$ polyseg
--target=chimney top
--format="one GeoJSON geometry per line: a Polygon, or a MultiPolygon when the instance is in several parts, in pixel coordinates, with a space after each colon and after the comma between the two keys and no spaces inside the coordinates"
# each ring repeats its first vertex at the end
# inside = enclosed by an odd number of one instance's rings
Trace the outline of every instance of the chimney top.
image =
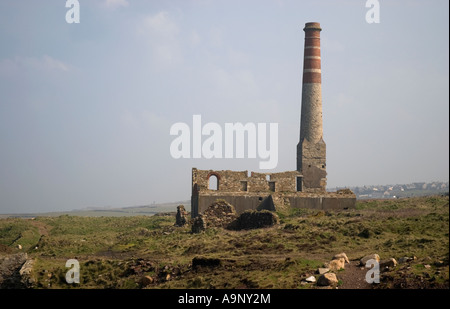
{"type": "Polygon", "coordinates": [[[316,30],[320,31],[322,30],[320,26],[320,23],[316,22],[308,22],[307,24],[306,22],[304,29],[303,29],[304,31],[311,30],[316,30]]]}

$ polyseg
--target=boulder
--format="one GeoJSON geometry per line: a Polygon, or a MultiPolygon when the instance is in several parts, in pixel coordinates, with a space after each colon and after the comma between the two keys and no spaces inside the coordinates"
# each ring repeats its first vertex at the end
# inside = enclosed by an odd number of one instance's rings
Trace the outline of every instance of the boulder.
{"type": "Polygon", "coordinates": [[[237,218],[237,214],[233,205],[230,204],[224,200],[218,199],[206,209],[202,214],[208,218],[207,225],[209,227],[218,227],[225,228],[232,222],[237,218]]]}
{"type": "Polygon", "coordinates": [[[275,213],[265,210],[260,211],[252,210],[247,210],[240,215],[235,221],[230,224],[228,228],[238,230],[244,230],[260,228],[269,227],[275,225],[279,223],[279,218],[275,213]]]}
{"type": "Polygon", "coordinates": [[[403,264],[409,262],[413,260],[413,258],[407,257],[402,257],[398,259],[398,263],[401,264],[403,264]]]}
{"type": "Polygon", "coordinates": [[[389,270],[393,268],[397,265],[397,261],[393,258],[392,258],[385,260],[381,260],[379,263],[380,271],[384,271],[389,270]]]}
{"type": "Polygon", "coordinates": [[[365,267],[366,264],[368,260],[373,259],[377,261],[378,263],[380,260],[380,258],[378,254],[370,254],[372,255],[368,255],[362,258],[361,257],[360,264],[361,266],[365,267]]]}
{"type": "Polygon", "coordinates": [[[398,259],[398,263],[401,264],[407,263],[408,261],[408,263],[412,261],[417,260],[417,257],[415,256],[411,257],[402,257],[398,259]]]}
{"type": "Polygon", "coordinates": [[[330,286],[337,285],[338,281],[338,280],[335,274],[333,273],[325,273],[318,278],[317,283],[318,286],[330,286]]]}
{"type": "Polygon", "coordinates": [[[221,260],[217,258],[196,257],[195,257],[194,257],[192,261],[192,267],[193,269],[197,269],[199,267],[217,267],[221,265],[221,260]]]}
{"type": "Polygon", "coordinates": [[[318,268],[316,271],[316,273],[321,275],[326,273],[330,271],[330,269],[328,268],[318,268]]]}
{"type": "Polygon", "coordinates": [[[446,265],[444,261],[441,260],[439,261],[434,262],[434,266],[438,267],[442,267],[446,265]]]}
{"type": "Polygon", "coordinates": [[[34,264],[34,260],[33,259],[29,259],[24,263],[19,271],[19,273],[21,277],[21,281],[24,285],[25,286],[29,288],[32,287],[35,282],[32,272],[34,264]]]}
{"type": "Polygon", "coordinates": [[[344,269],[345,263],[345,259],[343,258],[337,258],[339,259],[335,259],[330,262],[328,268],[332,271],[338,271],[342,269],[344,269]]]}
{"type": "Polygon", "coordinates": [[[338,259],[340,258],[344,258],[345,262],[346,263],[350,263],[350,262],[346,254],[342,252],[342,253],[337,254],[333,256],[332,260],[338,259]]]}
{"type": "Polygon", "coordinates": [[[25,288],[20,271],[25,262],[27,261],[28,257],[26,253],[18,253],[16,254],[12,254],[4,256],[0,255],[0,289],[10,289],[25,288]]]}
{"type": "Polygon", "coordinates": [[[185,209],[184,205],[179,205],[178,207],[177,205],[176,221],[175,226],[179,226],[180,227],[184,226],[187,222],[186,216],[187,218],[187,213],[185,209]]]}
{"type": "Polygon", "coordinates": [[[145,287],[153,283],[154,281],[155,280],[151,277],[149,276],[145,276],[141,278],[139,282],[142,287],[145,287]]]}
{"type": "Polygon", "coordinates": [[[194,233],[199,233],[206,230],[206,217],[202,214],[201,214],[194,218],[191,230],[193,234],[194,233]]]}

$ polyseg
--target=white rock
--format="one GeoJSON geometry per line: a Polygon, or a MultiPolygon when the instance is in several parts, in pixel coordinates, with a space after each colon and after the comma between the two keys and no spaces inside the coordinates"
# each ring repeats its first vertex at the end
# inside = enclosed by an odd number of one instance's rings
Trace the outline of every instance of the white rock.
{"type": "Polygon", "coordinates": [[[304,280],[307,282],[313,283],[317,281],[316,280],[314,276],[311,276],[307,278],[304,280]]]}
{"type": "Polygon", "coordinates": [[[318,268],[316,272],[317,273],[321,275],[326,273],[330,271],[330,269],[328,268],[318,268]]]}
{"type": "Polygon", "coordinates": [[[335,259],[330,262],[329,265],[329,269],[333,271],[337,271],[343,269],[344,269],[345,262],[344,258],[338,258],[340,259],[335,259]]]}
{"type": "Polygon", "coordinates": [[[370,254],[372,255],[368,255],[362,258],[360,261],[361,266],[365,266],[368,260],[373,259],[377,261],[378,263],[380,260],[380,258],[378,254],[370,254]]]}
{"type": "Polygon", "coordinates": [[[337,254],[331,259],[334,260],[341,258],[345,258],[344,259],[346,263],[350,263],[350,262],[347,256],[344,252],[337,254]]]}

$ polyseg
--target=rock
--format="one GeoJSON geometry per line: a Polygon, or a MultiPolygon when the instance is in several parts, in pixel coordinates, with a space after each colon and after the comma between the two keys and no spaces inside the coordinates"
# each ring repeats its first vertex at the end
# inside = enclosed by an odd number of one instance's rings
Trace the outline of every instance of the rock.
{"type": "Polygon", "coordinates": [[[317,281],[317,285],[320,286],[328,286],[337,285],[338,281],[338,280],[335,274],[333,273],[327,273],[320,276],[317,281]]]}
{"type": "Polygon", "coordinates": [[[145,287],[153,283],[154,281],[155,280],[151,277],[149,276],[145,276],[141,278],[139,282],[142,287],[145,287]]]}
{"type": "Polygon", "coordinates": [[[436,261],[434,264],[434,266],[438,267],[442,267],[446,265],[445,264],[444,261],[436,261]]]}
{"type": "Polygon", "coordinates": [[[398,259],[398,263],[401,264],[403,264],[411,261],[415,259],[414,258],[406,257],[402,257],[398,259]]]}
{"type": "Polygon", "coordinates": [[[301,281],[300,284],[301,285],[303,286],[308,285],[308,282],[304,281],[301,281]]]}
{"type": "Polygon", "coordinates": [[[199,267],[217,267],[221,265],[221,260],[217,258],[212,258],[198,257],[194,257],[192,261],[192,267],[193,269],[197,269],[199,267]]]}
{"type": "Polygon", "coordinates": [[[10,289],[25,288],[20,271],[25,262],[27,261],[28,257],[26,253],[20,253],[14,254],[4,256],[0,255],[0,289],[10,289]]]}
{"type": "Polygon", "coordinates": [[[19,274],[23,277],[24,277],[28,276],[29,278],[32,274],[32,270],[34,265],[34,260],[32,259],[28,259],[22,266],[20,270],[19,269],[19,274]]]}
{"type": "Polygon", "coordinates": [[[328,268],[319,268],[316,270],[316,274],[317,273],[321,275],[326,273],[330,271],[330,269],[328,268]]]}
{"type": "Polygon", "coordinates": [[[311,276],[305,279],[305,281],[309,283],[313,283],[317,281],[316,280],[314,276],[311,276]]]}
{"type": "Polygon", "coordinates": [[[368,260],[373,259],[375,259],[378,263],[380,260],[380,258],[378,254],[370,254],[372,255],[368,255],[364,257],[360,260],[360,264],[361,266],[365,266],[368,260]]]}
{"type": "Polygon", "coordinates": [[[218,199],[206,209],[203,213],[208,219],[207,223],[207,227],[214,227],[227,228],[229,224],[233,222],[237,218],[237,214],[234,206],[230,204],[224,200],[218,199]]]}
{"type": "Polygon", "coordinates": [[[181,274],[181,271],[179,267],[175,267],[174,269],[173,267],[172,274],[173,276],[177,276],[181,274]]]}
{"type": "Polygon", "coordinates": [[[248,210],[244,212],[233,222],[229,226],[230,229],[241,230],[255,229],[260,228],[269,227],[275,225],[279,223],[279,218],[275,213],[265,210],[258,211],[254,210],[248,210]]]}
{"type": "Polygon", "coordinates": [[[370,230],[366,228],[367,229],[365,229],[358,234],[359,237],[365,238],[369,238],[373,235],[372,234],[370,230]]]}
{"type": "Polygon", "coordinates": [[[194,233],[199,233],[206,230],[206,218],[203,214],[199,214],[196,218],[194,218],[191,230],[193,234],[194,233]]]}
{"type": "Polygon", "coordinates": [[[22,250],[22,246],[19,244],[18,243],[17,248],[20,250],[22,250]]]}
{"type": "Polygon", "coordinates": [[[431,267],[432,266],[427,264],[423,266],[427,269],[430,269],[431,267]]]}
{"type": "Polygon", "coordinates": [[[338,259],[340,258],[344,258],[346,264],[347,263],[349,264],[350,262],[346,254],[342,252],[342,253],[337,254],[334,256],[333,256],[332,260],[338,259]]]}
{"type": "Polygon", "coordinates": [[[187,214],[187,213],[185,209],[184,205],[181,205],[177,206],[176,222],[175,225],[176,226],[182,227],[183,226],[187,223],[187,218],[186,220],[187,214]]]}
{"type": "Polygon", "coordinates": [[[329,269],[332,271],[340,271],[338,270],[344,269],[345,261],[345,259],[343,258],[338,258],[340,259],[335,259],[330,262],[329,265],[329,269]]]}
{"type": "Polygon", "coordinates": [[[385,271],[393,268],[397,265],[397,261],[393,258],[391,258],[389,259],[380,261],[379,263],[380,271],[385,271]]]}

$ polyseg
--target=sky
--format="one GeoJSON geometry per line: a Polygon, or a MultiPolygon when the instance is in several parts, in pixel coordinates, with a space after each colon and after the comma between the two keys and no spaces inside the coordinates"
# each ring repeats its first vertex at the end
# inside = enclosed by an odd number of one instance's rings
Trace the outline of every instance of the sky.
{"type": "Polygon", "coordinates": [[[299,140],[304,33],[302,29],[307,21],[321,23],[322,89],[324,139],[327,145],[328,188],[337,187],[439,181],[449,181],[449,2],[445,0],[419,0],[379,1],[379,23],[368,23],[365,16],[370,9],[364,0],[299,1],[295,0],[182,0],[161,1],[121,0],[79,0],[80,23],[66,23],[66,13],[73,8],[66,8],[64,0],[1,0],[0,5],[0,213],[42,212],[97,207],[118,207],[190,200],[192,168],[220,170],[246,170],[260,172],[280,172],[296,170],[296,146],[299,140]],[[215,123],[224,128],[226,123],[278,123],[278,163],[275,169],[260,170],[260,158],[174,158],[169,149],[176,136],[170,135],[171,125],[182,122],[193,128],[193,115],[201,115],[202,124],[215,123]]]}

